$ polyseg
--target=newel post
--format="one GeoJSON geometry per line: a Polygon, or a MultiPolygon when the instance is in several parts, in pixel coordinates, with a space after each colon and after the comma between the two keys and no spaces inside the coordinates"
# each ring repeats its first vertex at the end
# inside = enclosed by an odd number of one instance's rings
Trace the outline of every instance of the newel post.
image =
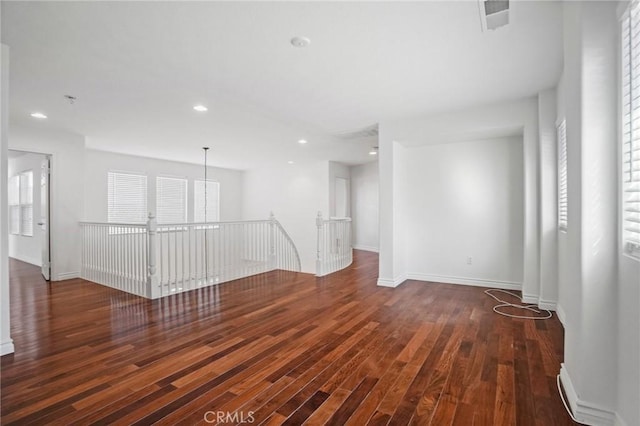
{"type": "Polygon", "coordinates": [[[275,243],[276,229],[275,231],[276,224],[276,220],[273,211],[271,211],[269,217],[269,260],[268,258],[269,265],[269,269],[272,270],[276,269],[277,265],[277,259],[276,254],[275,243]]]}
{"type": "Polygon", "coordinates": [[[324,222],[322,212],[319,210],[316,218],[317,234],[317,244],[316,267],[316,276],[322,276],[323,273],[322,268],[322,230],[324,222]]]}
{"type": "Polygon", "coordinates": [[[159,277],[157,271],[157,256],[156,252],[157,242],[157,222],[153,213],[149,213],[147,224],[148,244],[148,261],[147,292],[147,297],[153,299],[160,297],[159,277]]]}

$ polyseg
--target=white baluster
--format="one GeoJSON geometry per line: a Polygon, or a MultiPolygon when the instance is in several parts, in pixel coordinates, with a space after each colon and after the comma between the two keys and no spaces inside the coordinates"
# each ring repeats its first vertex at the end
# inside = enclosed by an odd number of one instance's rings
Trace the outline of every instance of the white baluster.
{"type": "Polygon", "coordinates": [[[324,256],[322,252],[324,244],[323,243],[324,236],[323,227],[323,222],[322,212],[319,210],[316,218],[317,234],[317,244],[316,267],[316,276],[322,276],[323,272],[322,264],[324,256]]]}
{"type": "Polygon", "coordinates": [[[148,245],[148,270],[146,294],[148,298],[154,299],[160,296],[156,262],[157,228],[157,223],[154,215],[150,213],[147,223],[148,245]]]}

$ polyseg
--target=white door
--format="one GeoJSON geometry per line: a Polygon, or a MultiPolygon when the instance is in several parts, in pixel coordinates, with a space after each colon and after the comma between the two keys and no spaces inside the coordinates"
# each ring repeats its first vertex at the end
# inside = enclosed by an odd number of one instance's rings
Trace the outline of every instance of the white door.
{"type": "Polygon", "coordinates": [[[40,189],[41,201],[39,228],[42,233],[42,275],[48,282],[50,279],[50,256],[49,213],[49,187],[50,165],[49,157],[47,157],[41,161],[40,189]]]}

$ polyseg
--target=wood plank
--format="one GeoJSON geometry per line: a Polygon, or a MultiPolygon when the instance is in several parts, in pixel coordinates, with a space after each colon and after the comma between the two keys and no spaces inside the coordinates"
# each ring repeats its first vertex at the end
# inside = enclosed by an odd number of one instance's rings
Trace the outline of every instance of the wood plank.
{"type": "Polygon", "coordinates": [[[493,314],[493,301],[484,294],[482,288],[408,281],[396,289],[377,287],[378,256],[374,253],[355,251],[352,267],[321,279],[305,274],[277,271],[152,301],[143,299],[79,279],[50,284],[42,281],[39,269],[11,259],[12,336],[18,352],[1,358],[1,424],[136,424],[181,425],[202,424],[207,411],[255,415],[255,424],[345,424],[350,426],[399,424],[466,425],[506,424],[563,426],[572,424],[558,396],[554,381],[562,359],[563,329],[556,317],[546,321],[526,322],[493,314]]]}

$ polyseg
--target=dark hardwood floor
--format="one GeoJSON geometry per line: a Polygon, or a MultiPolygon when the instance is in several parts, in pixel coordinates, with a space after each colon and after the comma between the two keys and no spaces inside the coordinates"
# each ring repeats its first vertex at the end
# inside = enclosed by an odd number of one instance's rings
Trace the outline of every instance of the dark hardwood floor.
{"type": "Polygon", "coordinates": [[[273,272],[151,302],[79,279],[49,284],[41,279],[39,269],[15,260],[10,261],[12,333],[17,353],[2,357],[1,396],[1,424],[73,425],[92,424],[149,425],[235,423],[309,425],[419,424],[444,425],[572,425],[561,403],[555,384],[563,349],[563,330],[556,317],[546,321],[529,321],[506,318],[492,313],[493,300],[483,294],[483,288],[408,281],[396,289],[376,287],[377,255],[356,250],[354,264],[348,269],[321,279],[303,273],[273,272]]]}

